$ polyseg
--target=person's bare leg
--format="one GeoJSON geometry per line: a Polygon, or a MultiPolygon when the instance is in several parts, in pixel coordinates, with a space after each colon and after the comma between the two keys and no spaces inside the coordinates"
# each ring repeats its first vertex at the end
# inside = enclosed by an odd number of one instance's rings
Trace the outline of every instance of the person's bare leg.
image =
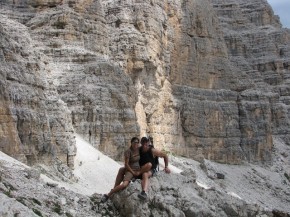
{"type": "Polygon", "coordinates": [[[141,183],[142,189],[141,193],[138,194],[138,197],[143,200],[146,200],[147,198],[147,193],[146,193],[148,189],[149,183],[149,178],[151,177],[152,173],[151,171],[147,172],[146,172],[142,174],[142,179],[141,183]]]}
{"type": "Polygon", "coordinates": [[[142,191],[147,192],[149,183],[149,178],[150,178],[152,174],[150,170],[149,172],[146,172],[142,174],[142,182],[141,180],[142,191]]]}
{"type": "Polygon", "coordinates": [[[121,167],[118,172],[117,176],[116,177],[114,188],[119,185],[120,185],[123,179],[126,169],[125,167],[121,167]]]}
{"type": "Polygon", "coordinates": [[[140,175],[146,172],[149,172],[151,170],[152,166],[153,165],[149,162],[150,163],[147,163],[141,167],[139,173],[138,171],[138,175],[140,175]]]}
{"type": "Polygon", "coordinates": [[[113,196],[111,195],[119,191],[124,189],[129,185],[130,181],[123,181],[123,183],[115,187],[113,187],[115,188],[111,190],[107,195],[108,197],[113,196]]]}

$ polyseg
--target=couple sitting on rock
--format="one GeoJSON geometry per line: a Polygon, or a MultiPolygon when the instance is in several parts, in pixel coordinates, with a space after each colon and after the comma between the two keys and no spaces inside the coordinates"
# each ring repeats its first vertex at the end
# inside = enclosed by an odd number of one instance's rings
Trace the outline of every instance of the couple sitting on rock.
{"type": "Polygon", "coordinates": [[[140,143],[138,137],[133,137],[131,140],[131,145],[129,149],[125,151],[125,167],[121,167],[117,175],[114,188],[107,194],[104,194],[102,198],[102,202],[106,201],[115,193],[126,188],[129,184],[131,180],[138,178],[143,180],[141,181],[142,191],[138,195],[139,198],[145,200],[147,197],[147,193],[149,181],[149,178],[155,174],[156,170],[156,164],[155,157],[159,157],[164,158],[165,168],[165,173],[170,173],[170,169],[168,167],[168,158],[167,154],[156,149],[151,145],[151,141],[146,137],[142,137],[141,142],[141,148],[140,143]]]}

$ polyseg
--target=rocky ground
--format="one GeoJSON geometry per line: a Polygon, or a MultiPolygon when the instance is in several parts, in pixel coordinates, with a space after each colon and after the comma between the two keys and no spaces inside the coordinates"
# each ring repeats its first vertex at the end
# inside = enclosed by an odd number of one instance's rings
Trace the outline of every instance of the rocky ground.
{"type": "Polygon", "coordinates": [[[115,175],[121,165],[91,147],[78,136],[76,140],[80,153],[75,159],[78,165],[73,172],[64,167],[58,167],[50,168],[43,166],[31,168],[0,152],[1,173],[0,178],[0,216],[83,216],[211,216],[290,216],[290,204],[289,154],[290,147],[275,138],[274,162],[270,165],[262,166],[250,164],[236,165],[219,164],[206,160],[201,163],[185,158],[170,156],[172,174],[165,174],[162,170],[162,163],[160,170],[155,177],[151,178],[150,186],[147,201],[141,201],[137,196],[140,191],[140,180],[131,183],[127,189],[114,195],[107,203],[100,203],[101,194],[108,191],[113,184],[115,175]]]}

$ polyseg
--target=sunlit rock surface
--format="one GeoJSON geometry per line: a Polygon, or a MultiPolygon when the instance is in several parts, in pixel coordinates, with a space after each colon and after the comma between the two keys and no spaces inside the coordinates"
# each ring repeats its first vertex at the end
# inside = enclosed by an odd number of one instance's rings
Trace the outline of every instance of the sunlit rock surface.
{"type": "Polygon", "coordinates": [[[19,1],[5,0],[0,3],[0,26],[1,42],[0,46],[1,74],[0,146],[2,151],[32,164],[42,161],[49,162],[57,157],[71,166],[76,152],[73,137],[74,132],[81,135],[94,146],[116,159],[122,159],[123,152],[132,136],[142,136],[150,134],[154,139],[156,147],[183,156],[198,160],[207,159],[225,163],[258,162],[272,162],[273,134],[289,144],[289,58],[289,30],[283,29],[277,17],[265,0],[245,1],[199,0],[195,1],[115,0],[57,0],[19,1]]]}

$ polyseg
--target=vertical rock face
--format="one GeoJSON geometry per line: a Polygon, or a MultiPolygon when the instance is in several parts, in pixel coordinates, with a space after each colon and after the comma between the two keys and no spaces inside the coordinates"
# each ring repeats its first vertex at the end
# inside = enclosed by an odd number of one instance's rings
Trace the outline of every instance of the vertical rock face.
{"type": "Polygon", "coordinates": [[[59,98],[54,96],[55,92],[54,88],[48,85],[45,78],[48,71],[45,67],[44,60],[34,49],[32,40],[26,27],[19,23],[11,20],[6,17],[1,15],[0,27],[1,43],[0,55],[1,67],[0,71],[1,79],[0,114],[1,118],[0,125],[0,147],[2,151],[26,163],[31,164],[39,162],[45,162],[50,163],[53,158],[58,157],[65,162],[69,163],[70,157],[74,155],[74,141],[71,133],[73,129],[70,123],[70,114],[63,102],[59,98]]]}
{"type": "Polygon", "coordinates": [[[41,54],[46,56],[46,66],[45,79],[49,84],[55,88],[54,94],[57,99],[64,102],[70,116],[66,118],[73,126],[75,132],[80,134],[94,145],[113,157],[120,158],[124,149],[131,137],[139,134],[134,109],[136,102],[136,92],[129,76],[117,65],[111,61],[108,55],[108,36],[106,22],[104,19],[104,13],[100,1],[30,1],[26,3],[20,2],[16,6],[8,2],[4,6],[6,10],[4,10],[5,14],[19,16],[16,18],[26,25],[34,43],[34,49],[41,54]],[[21,10],[25,11],[26,19],[22,19],[23,14],[21,10]],[[13,8],[17,8],[17,10],[12,12],[13,8]]]}
{"type": "Polygon", "coordinates": [[[131,77],[138,91],[138,101],[136,105],[136,112],[142,135],[149,134],[153,135],[157,147],[164,148],[178,154],[200,159],[205,157],[226,162],[238,162],[245,158],[240,146],[241,140],[241,132],[239,127],[238,91],[251,87],[251,82],[247,79],[247,75],[232,64],[229,59],[222,31],[219,27],[217,17],[208,1],[120,1],[105,1],[106,18],[110,27],[110,47],[111,55],[124,69],[131,77]]]}
{"type": "Polygon", "coordinates": [[[46,10],[46,12],[38,15],[29,21],[28,25],[32,30],[32,34],[35,40],[43,42],[38,44],[38,48],[51,58],[50,64],[52,69],[50,76],[48,78],[56,87],[60,98],[66,102],[71,114],[72,123],[76,133],[80,134],[92,144],[113,157],[120,158],[123,150],[132,136],[138,134],[138,128],[134,108],[136,101],[136,92],[129,76],[117,65],[110,60],[108,46],[108,32],[103,10],[100,1],[70,1],[59,6],[52,10],[46,10]]]}
{"type": "Polygon", "coordinates": [[[95,146],[113,157],[120,159],[124,150],[132,136],[153,135],[157,147],[182,155],[196,159],[206,158],[227,163],[238,163],[243,160],[256,161],[271,161],[272,136],[276,135],[289,142],[289,36],[289,30],[283,29],[265,0],[248,1],[236,0],[227,1],[215,0],[178,1],[168,0],[157,1],[153,0],[35,0],[18,1],[6,0],[0,3],[1,24],[0,33],[6,36],[1,38],[1,60],[5,66],[1,71],[1,122],[2,150],[12,155],[27,156],[26,152],[35,154],[34,159],[51,152],[63,157],[75,154],[72,132],[80,134],[95,146]],[[25,112],[36,114],[29,117],[25,112]],[[22,103],[17,103],[20,97],[22,103]]]}
{"type": "MultiPolygon", "coordinates": [[[[123,65],[137,85],[139,92],[139,101],[136,106],[137,117],[143,134],[148,132],[154,135],[158,147],[162,145],[176,153],[196,158],[208,158],[224,162],[238,162],[243,159],[247,159],[251,161],[271,161],[272,135],[277,134],[287,139],[289,121],[287,113],[287,104],[281,103],[279,90],[268,81],[272,79],[276,80],[277,72],[261,69],[268,72],[265,78],[261,77],[259,68],[268,68],[258,63],[252,64],[256,61],[266,62],[279,57],[276,46],[282,47],[282,51],[287,50],[288,31],[281,29],[280,25],[266,1],[233,1],[229,4],[222,1],[184,1],[179,3],[168,1],[155,2],[151,1],[106,1],[107,19],[111,25],[113,38],[111,45],[112,56],[123,65]],[[233,45],[228,35],[234,34],[233,30],[239,39],[244,41],[243,46],[233,45]],[[271,32],[277,32],[276,36],[265,40],[271,32]],[[266,42],[270,42],[272,48],[265,49],[266,42]],[[227,13],[231,15],[233,20],[226,17],[227,13]],[[236,52],[243,52],[242,57],[236,52]],[[281,37],[277,41],[277,34],[281,37]],[[235,10],[230,11],[231,7],[235,10]]],[[[280,70],[283,74],[280,80],[284,91],[287,80],[289,56],[283,52],[284,58],[283,66],[280,70]]]]}
{"type": "Polygon", "coordinates": [[[254,81],[256,85],[254,87],[241,92],[238,101],[240,117],[240,126],[242,137],[241,146],[249,159],[268,160],[270,156],[268,152],[272,145],[272,135],[278,135],[289,143],[289,70],[289,63],[290,59],[289,52],[289,45],[290,33],[288,29],[281,29],[281,25],[266,1],[261,0],[249,1],[228,1],[226,4],[222,1],[211,0],[213,6],[218,15],[224,34],[224,36],[231,62],[242,71],[246,72],[250,80],[254,81]]]}

